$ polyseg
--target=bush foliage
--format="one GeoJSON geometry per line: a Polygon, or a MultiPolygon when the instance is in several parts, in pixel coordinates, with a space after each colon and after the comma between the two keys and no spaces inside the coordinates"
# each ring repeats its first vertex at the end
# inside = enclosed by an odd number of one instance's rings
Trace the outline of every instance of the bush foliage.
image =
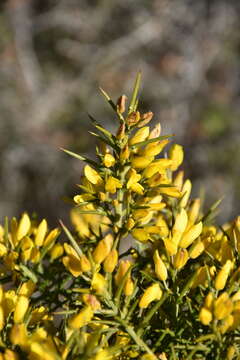
{"type": "Polygon", "coordinates": [[[112,108],[119,124],[115,136],[90,116],[99,145],[96,149],[96,159],[92,160],[67,150],[63,151],[85,163],[78,194],[72,199],[75,205],[70,214],[74,229],[70,230],[60,221],[60,228],[49,230],[46,218],[40,221],[24,213],[20,219],[6,219],[0,230],[1,283],[0,292],[0,359],[92,360],[155,359],[167,360],[206,359],[235,359],[239,358],[240,300],[239,282],[240,278],[239,256],[240,246],[240,217],[222,226],[215,225],[213,219],[219,200],[205,213],[200,198],[191,199],[191,181],[184,178],[184,172],[179,169],[183,161],[183,148],[177,144],[170,145],[171,135],[161,135],[160,123],[151,129],[148,125],[153,117],[152,112],[141,114],[138,109],[138,94],[140,78],[139,73],[127,108],[127,96],[121,96],[116,103],[102,90],[103,95],[112,108]]]}

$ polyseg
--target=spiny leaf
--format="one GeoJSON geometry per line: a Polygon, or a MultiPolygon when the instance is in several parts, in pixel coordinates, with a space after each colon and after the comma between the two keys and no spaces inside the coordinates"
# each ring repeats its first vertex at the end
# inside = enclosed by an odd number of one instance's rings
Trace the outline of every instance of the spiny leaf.
{"type": "Polygon", "coordinates": [[[35,273],[27,267],[25,265],[21,264],[20,263],[19,267],[22,271],[24,276],[25,276],[31,280],[35,283],[37,283],[38,279],[35,273]]]}
{"type": "Polygon", "coordinates": [[[89,113],[88,115],[89,117],[94,126],[101,132],[111,141],[113,141],[113,135],[96,121],[89,113]]]}
{"type": "Polygon", "coordinates": [[[97,168],[99,167],[98,163],[86,157],[84,157],[71,151],[67,150],[63,148],[59,148],[63,151],[69,155],[78,159],[79,160],[86,162],[92,165],[97,168]]]}
{"type": "Polygon", "coordinates": [[[135,110],[136,109],[136,105],[137,97],[139,90],[141,79],[141,72],[139,71],[137,75],[133,91],[132,96],[130,103],[129,110],[128,114],[129,114],[135,110]]]}
{"type": "Polygon", "coordinates": [[[68,238],[72,245],[75,250],[80,257],[83,256],[83,253],[81,249],[75,240],[71,233],[63,223],[60,219],[59,222],[68,238]]]}
{"type": "Polygon", "coordinates": [[[135,144],[130,146],[130,148],[134,149],[135,147],[139,147],[147,145],[147,144],[155,142],[166,139],[167,138],[173,137],[174,136],[172,133],[171,135],[167,135],[156,137],[157,138],[150,139],[136,143],[135,144]]]}

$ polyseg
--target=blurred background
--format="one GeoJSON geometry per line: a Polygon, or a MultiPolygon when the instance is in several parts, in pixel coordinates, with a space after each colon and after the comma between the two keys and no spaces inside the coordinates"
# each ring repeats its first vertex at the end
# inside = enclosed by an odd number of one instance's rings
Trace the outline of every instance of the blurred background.
{"type": "Polygon", "coordinates": [[[116,100],[120,94],[130,94],[137,71],[141,68],[143,75],[140,108],[144,111],[153,110],[155,121],[161,121],[164,134],[175,133],[174,141],[185,146],[186,157],[184,168],[187,174],[193,181],[195,196],[199,193],[201,187],[205,187],[207,206],[224,195],[219,221],[229,220],[240,212],[240,121],[240,28],[239,24],[240,2],[236,0],[151,0],[4,0],[0,4],[0,175],[0,222],[6,216],[18,215],[25,210],[38,213],[40,218],[47,216],[52,224],[56,224],[59,218],[67,219],[69,206],[61,199],[66,195],[71,196],[77,192],[75,184],[79,182],[82,164],[60,151],[60,146],[76,152],[93,155],[94,149],[94,139],[87,133],[91,128],[87,114],[91,113],[97,120],[114,130],[116,126],[116,119],[98,91],[99,84],[116,100]]]}

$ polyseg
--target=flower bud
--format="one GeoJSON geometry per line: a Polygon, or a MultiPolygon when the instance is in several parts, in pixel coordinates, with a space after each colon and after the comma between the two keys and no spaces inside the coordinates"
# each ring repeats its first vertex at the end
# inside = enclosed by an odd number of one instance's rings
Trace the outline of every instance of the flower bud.
{"type": "Polygon", "coordinates": [[[201,203],[199,197],[192,202],[192,203],[188,212],[188,219],[190,226],[195,223],[199,215],[199,214],[201,203]]]}
{"type": "Polygon", "coordinates": [[[229,275],[232,268],[233,264],[231,260],[227,260],[225,264],[219,272],[216,277],[214,285],[215,285],[216,290],[222,290],[225,286],[229,275]]]}
{"type": "Polygon", "coordinates": [[[204,307],[201,310],[199,315],[199,319],[203,325],[209,325],[212,320],[212,315],[211,311],[204,307]]]}
{"type": "Polygon", "coordinates": [[[81,271],[83,272],[87,272],[91,270],[91,266],[90,262],[86,256],[84,255],[80,257],[80,263],[81,271]]]}
{"type": "Polygon", "coordinates": [[[169,158],[173,161],[171,165],[171,170],[173,171],[177,170],[178,167],[182,164],[184,156],[183,148],[181,145],[175,144],[173,145],[172,145],[169,151],[169,158]]]}
{"type": "Polygon", "coordinates": [[[117,111],[121,114],[125,112],[126,106],[125,108],[127,97],[126,95],[121,95],[123,96],[120,96],[117,102],[117,111]]]}
{"type": "Polygon", "coordinates": [[[189,252],[185,249],[179,249],[177,253],[174,257],[173,264],[174,268],[178,270],[182,268],[187,262],[189,258],[188,253],[189,252]]]}
{"type": "Polygon", "coordinates": [[[150,112],[145,113],[142,115],[141,116],[140,120],[137,124],[137,128],[138,126],[139,128],[143,126],[148,124],[151,121],[153,116],[153,112],[149,111],[150,112]]]}
{"type": "Polygon", "coordinates": [[[197,224],[192,226],[188,231],[183,234],[182,238],[179,243],[179,246],[183,248],[186,248],[193,243],[194,240],[199,237],[199,236],[202,232],[202,222],[200,222],[197,224]]]}
{"type": "Polygon", "coordinates": [[[103,164],[104,162],[105,167],[110,168],[108,167],[112,167],[115,163],[116,161],[115,159],[111,154],[108,153],[104,155],[103,164]]]}
{"type": "Polygon", "coordinates": [[[18,226],[17,233],[17,240],[20,240],[29,233],[31,226],[31,222],[29,217],[27,213],[24,213],[21,218],[18,226]]]}
{"type": "Polygon", "coordinates": [[[127,160],[129,159],[129,155],[130,155],[128,144],[126,144],[121,151],[120,156],[120,161],[123,163],[127,160]]]}
{"type": "Polygon", "coordinates": [[[130,230],[134,227],[135,223],[135,222],[132,218],[128,218],[127,223],[126,221],[126,226],[127,230],[130,230]]]}
{"type": "Polygon", "coordinates": [[[118,253],[116,249],[113,249],[108,255],[105,259],[104,264],[104,268],[105,272],[107,272],[112,273],[114,270],[117,264],[118,260],[118,253]]]}
{"type": "Polygon", "coordinates": [[[89,323],[93,317],[94,313],[91,307],[89,306],[84,307],[79,313],[70,318],[68,322],[69,327],[73,329],[79,329],[89,323]]]}
{"type": "Polygon", "coordinates": [[[190,180],[188,178],[184,183],[181,191],[182,191],[183,196],[182,197],[179,204],[181,206],[179,207],[185,208],[188,202],[190,195],[192,187],[192,184],[190,180]]]}
{"type": "Polygon", "coordinates": [[[32,295],[36,287],[36,285],[32,280],[28,280],[28,281],[22,284],[19,290],[18,295],[23,295],[29,297],[32,295]]]}
{"type": "Polygon", "coordinates": [[[160,280],[164,281],[168,278],[167,269],[164,263],[159,255],[158,250],[155,250],[153,258],[155,266],[155,272],[157,276],[160,280]]]}
{"type": "Polygon", "coordinates": [[[139,111],[134,111],[130,113],[127,117],[126,122],[129,127],[136,125],[139,121],[140,119],[140,115],[139,111]]]}
{"type": "Polygon", "coordinates": [[[93,258],[94,262],[100,264],[103,262],[110,252],[112,247],[113,241],[113,236],[110,234],[108,234],[100,241],[93,252],[93,258]]]}
{"type": "Polygon", "coordinates": [[[20,295],[17,300],[17,301],[13,317],[14,319],[14,323],[20,323],[22,322],[27,311],[29,306],[29,300],[26,296],[22,295],[20,295]]]}
{"type": "Polygon", "coordinates": [[[228,293],[224,292],[225,293],[222,293],[214,303],[214,315],[216,319],[221,320],[230,315],[233,309],[233,303],[229,297],[228,293]]]}
{"type": "Polygon", "coordinates": [[[186,228],[188,220],[187,214],[185,210],[185,209],[182,208],[180,212],[177,214],[174,225],[172,229],[172,242],[174,242],[177,246],[186,228]]]}
{"type": "Polygon", "coordinates": [[[144,292],[140,300],[139,305],[140,308],[147,308],[149,304],[153,301],[158,300],[160,300],[162,296],[162,291],[158,283],[154,283],[154,284],[148,287],[144,292]]]}
{"type": "Polygon", "coordinates": [[[105,278],[99,273],[95,273],[93,276],[91,284],[91,288],[95,291],[96,291],[97,294],[102,295],[105,293],[107,286],[107,282],[105,278]]]}
{"type": "Polygon", "coordinates": [[[174,185],[178,188],[179,191],[181,191],[183,185],[184,175],[184,171],[178,171],[178,172],[174,179],[173,184],[174,185]]]}
{"type": "Polygon", "coordinates": [[[126,279],[126,282],[124,286],[124,294],[127,296],[131,296],[133,292],[134,288],[134,285],[132,280],[130,276],[126,279]]]}
{"type": "MultiPolygon", "coordinates": [[[[121,262],[120,260],[119,266],[117,272],[115,276],[115,281],[117,286],[119,286],[125,274],[128,270],[131,265],[131,262],[128,260],[122,260],[121,262]]],[[[129,275],[130,277],[130,272],[129,275]]]]}
{"type": "Polygon", "coordinates": [[[50,256],[52,262],[53,261],[63,255],[64,252],[63,247],[61,244],[57,243],[58,244],[55,244],[52,248],[50,252],[50,256]]]}
{"type": "Polygon", "coordinates": [[[47,232],[47,222],[44,218],[39,225],[37,229],[37,231],[35,237],[35,244],[38,246],[42,246],[44,242],[45,237],[47,232]]]}
{"type": "Polygon", "coordinates": [[[129,141],[130,146],[135,144],[143,141],[146,140],[146,139],[149,135],[149,127],[144,127],[140,129],[139,129],[133,136],[129,141]]]}

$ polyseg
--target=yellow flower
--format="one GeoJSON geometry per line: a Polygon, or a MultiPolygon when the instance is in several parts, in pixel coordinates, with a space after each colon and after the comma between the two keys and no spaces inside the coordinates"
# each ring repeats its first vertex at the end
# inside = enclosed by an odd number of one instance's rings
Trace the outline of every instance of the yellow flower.
{"type": "Polygon", "coordinates": [[[126,280],[126,282],[124,286],[124,293],[127,297],[128,296],[132,295],[134,288],[134,284],[130,276],[130,273],[126,280]]]}
{"type": "Polygon", "coordinates": [[[149,127],[144,127],[140,129],[139,129],[129,141],[129,144],[132,145],[136,144],[136,143],[144,141],[149,135],[149,127]]]}
{"type": "Polygon", "coordinates": [[[79,329],[89,323],[93,317],[94,313],[91,307],[92,306],[85,306],[80,312],[69,319],[68,324],[70,328],[75,329],[79,329]]]}
{"type": "MultiPolygon", "coordinates": [[[[114,279],[115,279],[116,285],[118,285],[119,286],[125,274],[128,270],[131,265],[132,265],[130,261],[128,260],[124,260],[120,261],[118,269],[114,279]]],[[[130,274],[129,275],[130,277],[130,274]]]]}
{"type": "Polygon", "coordinates": [[[188,220],[187,214],[184,208],[182,208],[180,212],[177,214],[174,225],[172,229],[172,242],[178,245],[181,238],[186,228],[188,220]]]}
{"type": "Polygon", "coordinates": [[[105,278],[99,273],[95,273],[93,276],[91,284],[91,288],[95,291],[96,291],[97,294],[102,295],[105,293],[107,286],[107,282],[105,278]]]}
{"type": "Polygon", "coordinates": [[[164,281],[168,278],[167,269],[164,263],[159,255],[158,250],[155,250],[153,258],[155,266],[155,272],[157,276],[159,279],[164,281]]]}
{"type": "Polygon", "coordinates": [[[26,296],[22,295],[20,295],[17,300],[16,306],[15,309],[13,316],[14,320],[14,323],[20,323],[22,322],[27,311],[29,306],[29,300],[26,296]]]}
{"type": "Polygon", "coordinates": [[[188,251],[185,249],[179,249],[177,253],[174,257],[173,264],[174,268],[179,270],[180,269],[185,266],[189,258],[188,251]]]}
{"type": "Polygon", "coordinates": [[[169,151],[170,159],[172,160],[171,169],[173,171],[177,170],[178,167],[182,164],[184,156],[183,148],[181,145],[175,144],[173,145],[172,145],[169,151]]]}
{"type": "Polygon", "coordinates": [[[104,159],[103,161],[104,165],[108,168],[113,166],[114,165],[116,161],[114,157],[110,154],[108,153],[104,155],[104,159]]]}
{"type": "Polygon", "coordinates": [[[92,184],[96,185],[100,185],[104,182],[103,181],[101,177],[96,170],[95,170],[88,165],[86,165],[84,169],[84,175],[85,175],[87,180],[92,184]]]}
{"type": "Polygon", "coordinates": [[[199,237],[199,236],[202,232],[202,222],[200,222],[197,224],[192,226],[188,231],[183,234],[182,238],[179,243],[179,246],[183,248],[186,248],[193,243],[194,240],[199,237]]]}
{"type": "Polygon", "coordinates": [[[10,334],[10,339],[12,343],[12,344],[21,346],[22,347],[27,346],[28,339],[27,332],[25,324],[14,324],[11,329],[10,334]]]}
{"type": "Polygon", "coordinates": [[[169,140],[165,139],[167,140],[164,140],[157,142],[147,144],[143,151],[140,153],[144,156],[146,156],[150,157],[158,155],[169,142],[169,140]]]}
{"type": "Polygon", "coordinates": [[[20,240],[29,233],[31,226],[31,222],[29,217],[27,213],[24,213],[21,218],[17,229],[17,240],[20,240]]]}
{"type": "Polygon", "coordinates": [[[35,237],[35,244],[38,246],[42,246],[44,242],[45,237],[47,232],[47,222],[44,218],[39,225],[37,229],[37,231],[35,237]]]}
{"type": "Polygon", "coordinates": [[[182,188],[181,191],[183,195],[181,199],[179,204],[181,208],[182,207],[186,207],[187,204],[189,199],[192,187],[191,181],[188,178],[184,183],[182,188]]]}
{"type": "Polygon", "coordinates": [[[90,306],[91,307],[93,311],[95,311],[101,308],[101,305],[99,301],[98,300],[95,295],[89,294],[84,294],[82,297],[83,301],[85,304],[90,306]]]}
{"type": "Polygon", "coordinates": [[[212,315],[211,311],[204,307],[203,307],[200,312],[199,317],[200,320],[203,325],[209,325],[212,320],[212,315]]]}
{"type": "Polygon", "coordinates": [[[143,242],[147,242],[150,238],[149,233],[143,228],[136,228],[131,231],[132,236],[137,240],[143,242]]]}
{"type": "Polygon", "coordinates": [[[221,320],[225,318],[229,315],[230,315],[233,309],[233,303],[231,299],[229,297],[228,293],[224,292],[215,300],[214,305],[214,315],[216,319],[221,320]]]}
{"type": "Polygon", "coordinates": [[[120,180],[117,179],[117,178],[110,176],[107,180],[105,184],[105,191],[108,192],[112,193],[112,194],[116,193],[116,190],[122,188],[122,184],[121,184],[120,180]]]}
{"type": "Polygon", "coordinates": [[[231,260],[227,260],[225,264],[217,275],[215,281],[214,285],[215,285],[216,290],[221,290],[225,287],[228,277],[233,266],[233,264],[231,260]]]}
{"type": "Polygon", "coordinates": [[[99,242],[93,253],[93,258],[95,262],[96,263],[100,264],[103,262],[110,252],[113,244],[113,238],[112,234],[108,234],[99,242]]]}
{"type": "Polygon", "coordinates": [[[64,251],[63,247],[60,243],[56,243],[58,244],[55,244],[52,248],[50,252],[50,256],[52,262],[53,261],[59,257],[63,255],[64,251]]]}
{"type": "Polygon", "coordinates": [[[104,261],[104,268],[105,272],[107,272],[112,273],[114,270],[117,264],[118,260],[118,253],[116,249],[114,249],[110,251],[110,252],[107,256],[104,261]]]}
{"type": "Polygon", "coordinates": [[[91,266],[90,262],[86,256],[84,255],[80,257],[80,265],[82,272],[87,272],[91,270],[91,266]]]}
{"type": "Polygon", "coordinates": [[[74,277],[78,277],[82,272],[81,263],[79,258],[72,255],[70,255],[62,258],[62,261],[64,265],[67,269],[74,277]]]}
{"type": "Polygon", "coordinates": [[[28,281],[22,284],[19,290],[18,295],[23,295],[29,297],[32,295],[36,287],[36,285],[32,280],[28,280],[28,281]]]}
{"type": "Polygon", "coordinates": [[[140,308],[147,308],[149,304],[153,301],[158,300],[160,300],[162,296],[162,291],[158,283],[154,283],[154,284],[148,287],[144,292],[140,300],[139,305],[140,308]]]}
{"type": "Polygon", "coordinates": [[[140,156],[136,156],[131,159],[131,164],[133,168],[139,169],[143,169],[149,165],[153,160],[153,157],[140,156]]]}

